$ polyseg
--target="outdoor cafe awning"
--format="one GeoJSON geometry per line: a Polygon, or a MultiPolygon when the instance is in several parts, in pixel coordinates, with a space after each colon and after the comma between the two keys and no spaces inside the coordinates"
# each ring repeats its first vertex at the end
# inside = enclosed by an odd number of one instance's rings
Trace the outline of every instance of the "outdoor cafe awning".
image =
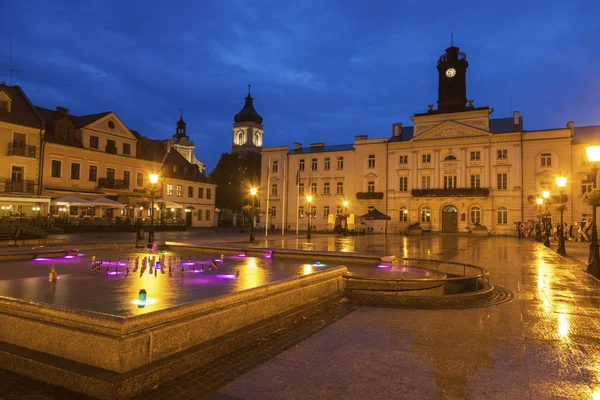
{"type": "Polygon", "coordinates": [[[180,204],[167,200],[159,199],[155,199],[155,208],[158,203],[163,203],[165,204],[165,208],[169,209],[172,208],[180,209],[184,208],[184,206],[180,204]]]}
{"type": "Polygon", "coordinates": [[[62,206],[68,206],[86,207],[91,207],[94,205],[90,201],[74,196],[66,196],[51,200],[51,205],[62,206]]]}
{"type": "Polygon", "coordinates": [[[125,205],[122,203],[103,197],[94,199],[90,200],[90,206],[109,208],[123,208],[125,205]]]}
{"type": "Polygon", "coordinates": [[[382,213],[378,210],[375,208],[371,209],[368,213],[361,216],[360,217],[364,220],[389,220],[392,218],[382,213]]]}

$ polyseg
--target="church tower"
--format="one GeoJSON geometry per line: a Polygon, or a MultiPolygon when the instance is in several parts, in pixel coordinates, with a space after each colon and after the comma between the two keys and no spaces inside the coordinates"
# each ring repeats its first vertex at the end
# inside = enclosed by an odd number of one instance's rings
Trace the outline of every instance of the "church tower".
{"type": "Polygon", "coordinates": [[[248,85],[248,94],[245,100],[245,104],[241,111],[235,115],[232,131],[232,141],[231,152],[260,152],[262,147],[264,130],[262,124],[263,119],[256,111],[253,104],[253,99],[250,92],[251,85],[248,85]]]}
{"type": "Polygon", "coordinates": [[[437,67],[439,77],[438,96],[438,112],[445,113],[463,111],[467,111],[466,82],[466,74],[468,66],[465,53],[459,51],[459,48],[451,45],[438,60],[437,67]]]}
{"type": "Polygon", "coordinates": [[[174,148],[182,155],[186,158],[188,162],[198,165],[200,170],[204,175],[206,172],[206,168],[205,164],[197,159],[194,152],[195,148],[194,142],[190,139],[186,132],[186,122],[183,120],[182,113],[179,120],[176,124],[176,133],[172,137],[171,143],[174,148]]]}

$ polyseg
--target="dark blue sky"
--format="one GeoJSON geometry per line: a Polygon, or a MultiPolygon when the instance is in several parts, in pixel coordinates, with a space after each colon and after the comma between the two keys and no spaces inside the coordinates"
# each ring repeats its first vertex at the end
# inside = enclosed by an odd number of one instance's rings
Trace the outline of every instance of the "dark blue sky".
{"type": "Polygon", "coordinates": [[[449,44],[452,30],[456,45],[466,52],[470,66],[467,75],[467,97],[477,106],[490,106],[495,110],[491,117],[505,117],[510,115],[510,92],[513,110],[521,111],[526,129],[556,128],[573,119],[578,127],[600,123],[600,1],[421,1],[357,0],[248,1],[240,0],[190,1],[5,1],[2,5],[3,22],[0,26],[0,79],[8,82],[10,34],[13,38],[13,66],[24,71],[13,75],[13,84],[21,85],[35,105],[51,108],[61,104],[77,115],[112,110],[130,127],[149,137],[162,138],[173,135],[181,107],[188,125],[188,134],[196,141],[198,157],[213,168],[222,152],[230,151],[232,118],[241,108],[250,82],[257,111],[264,117],[265,146],[290,145],[295,141],[303,142],[349,143],[357,133],[377,137],[390,136],[392,122],[412,124],[408,116],[427,110],[427,105],[435,103],[437,95],[436,61],[449,44]]]}

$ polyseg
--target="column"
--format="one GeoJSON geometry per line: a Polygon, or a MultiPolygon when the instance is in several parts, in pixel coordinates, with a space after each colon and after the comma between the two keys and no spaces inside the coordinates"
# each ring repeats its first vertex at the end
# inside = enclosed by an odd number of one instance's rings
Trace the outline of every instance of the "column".
{"type": "Polygon", "coordinates": [[[461,148],[461,156],[460,181],[460,185],[459,187],[465,188],[467,187],[466,168],[467,159],[466,158],[466,148],[461,148]]]}
{"type": "Polygon", "coordinates": [[[434,150],[434,158],[433,162],[434,172],[434,188],[439,188],[441,187],[440,182],[440,151],[438,150],[434,150]]]}
{"type": "Polygon", "coordinates": [[[412,173],[412,177],[411,188],[415,189],[419,188],[418,175],[418,151],[413,151],[412,154],[413,162],[412,173]]]}
{"type": "Polygon", "coordinates": [[[491,187],[490,173],[491,169],[491,163],[492,163],[490,155],[490,148],[491,147],[487,146],[484,149],[484,158],[485,156],[484,165],[484,171],[483,178],[482,187],[491,187]]]}

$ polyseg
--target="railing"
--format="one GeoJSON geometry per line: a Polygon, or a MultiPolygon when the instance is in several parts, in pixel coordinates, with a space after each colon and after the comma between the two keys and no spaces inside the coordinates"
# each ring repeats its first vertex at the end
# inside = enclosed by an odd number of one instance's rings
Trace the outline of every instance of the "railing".
{"type": "Polygon", "coordinates": [[[11,179],[6,179],[5,183],[4,192],[11,193],[34,193],[35,182],[31,180],[15,181],[9,180],[11,179]]]}
{"type": "Polygon", "coordinates": [[[125,180],[117,180],[109,178],[99,178],[98,183],[98,187],[100,188],[104,188],[120,190],[128,190],[129,188],[130,182],[125,180]]]}
{"type": "Polygon", "coordinates": [[[488,197],[490,193],[489,188],[453,188],[451,189],[412,189],[411,193],[413,197],[488,197]]]}
{"type": "Polygon", "coordinates": [[[32,158],[36,158],[36,150],[37,150],[36,146],[26,145],[22,143],[16,142],[8,143],[7,156],[19,156],[32,158]]]}
{"type": "Polygon", "coordinates": [[[356,194],[356,198],[359,199],[383,199],[384,195],[383,192],[357,192],[356,194]]]}

